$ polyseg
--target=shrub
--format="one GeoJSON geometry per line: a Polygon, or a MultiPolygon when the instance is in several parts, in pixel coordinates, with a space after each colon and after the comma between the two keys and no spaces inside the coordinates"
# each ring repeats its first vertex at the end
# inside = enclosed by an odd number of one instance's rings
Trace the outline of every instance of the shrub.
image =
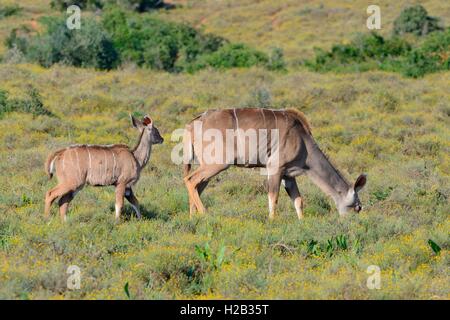
{"type": "Polygon", "coordinates": [[[153,9],[161,8],[165,6],[164,2],[161,0],[116,0],[117,4],[121,5],[126,8],[140,12],[144,12],[153,9]]]}
{"type": "Polygon", "coordinates": [[[1,119],[4,113],[9,112],[8,98],[8,94],[7,91],[0,89],[0,119],[1,119]]]}
{"type": "Polygon", "coordinates": [[[8,6],[5,6],[1,8],[0,9],[0,19],[14,15],[18,14],[22,9],[20,6],[16,5],[12,5],[8,6]]]}
{"type": "Polygon", "coordinates": [[[360,34],[349,44],[342,44],[334,45],[329,53],[321,49],[316,49],[316,56],[314,61],[307,61],[307,65],[317,71],[326,71],[339,69],[358,64],[366,63],[368,68],[373,67],[368,63],[373,62],[379,65],[397,57],[403,55],[411,50],[411,46],[405,41],[397,37],[385,40],[382,36],[375,33],[368,34],[360,34]]]}
{"type": "Polygon", "coordinates": [[[54,116],[50,111],[46,109],[42,101],[42,99],[38,91],[34,88],[30,87],[27,92],[29,98],[24,100],[20,99],[8,99],[8,95],[7,91],[0,89],[0,120],[6,113],[13,112],[18,112],[29,113],[36,116],[41,115],[54,116]]]}
{"type": "Polygon", "coordinates": [[[371,69],[378,69],[390,71],[399,72],[409,77],[413,77],[417,78],[429,73],[450,69],[450,27],[447,30],[434,32],[428,35],[422,43],[414,48],[406,41],[396,36],[386,39],[374,33],[367,35],[360,35],[353,40],[350,44],[340,45],[336,45],[328,52],[321,49],[316,49],[316,56],[314,60],[305,62],[308,67],[316,71],[359,71],[371,69]]]}
{"type": "Polygon", "coordinates": [[[265,108],[269,108],[273,106],[272,97],[271,93],[267,88],[263,87],[260,87],[251,92],[251,99],[248,104],[248,106],[252,107],[265,108]]]}
{"type": "Polygon", "coordinates": [[[54,8],[60,10],[66,10],[68,6],[72,5],[76,5],[82,9],[95,9],[102,8],[104,4],[105,0],[52,0],[50,4],[52,8],[54,8]]]}
{"type": "Polygon", "coordinates": [[[420,77],[428,73],[444,70],[450,70],[450,27],[446,31],[438,32],[429,35],[425,41],[423,42],[421,46],[411,51],[405,58],[403,64],[403,74],[412,77],[420,77]]]}
{"type": "Polygon", "coordinates": [[[271,53],[269,56],[269,60],[267,64],[267,68],[270,70],[286,70],[286,64],[284,60],[284,53],[282,49],[280,48],[273,48],[271,53]]]}
{"type": "Polygon", "coordinates": [[[209,56],[207,57],[206,61],[208,65],[218,69],[224,69],[236,67],[250,67],[256,65],[263,65],[267,64],[269,59],[267,55],[261,52],[251,48],[243,44],[227,44],[209,56]]]}
{"type": "Polygon", "coordinates": [[[155,69],[170,71],[180,71],[186,68],[201,55],[215,51],[226,41],[223,38],[212,35],[205,35],[186,25],[163,21],[153,17],[144,17],[133,15],[127,15],[121,10],[112,6],[103,16],[102,23],[106,30],[111,34],[114,44],[124,61],[132,61],[141,66],[146,66],[155,69]]]}
{"type": "Polygon", "coordinates": [[[136,11],[141,12],[150,11],[148,10],[155,9],[165,7],[164,1],[160,0],[98,0],[51,0],[51,7],[60,10],[65,10],[68,6],[73,5],[77,5],[82,9],[86,9],[91,10],[100,9],[104,8],[107,4],[115,3],[125,8],[136,11]]]}
{"type": "MultiPolygon", "coordinates": [[[[282,51],[278,49],[274,50],[270,58],[266,54],[242,44],[231,44],[224,38],[210,34],[204,34],[185,24],[163,21],[153,16],[149,16],[127,13],[116,6],[108,6],[103,13],[101,23],[93,18],[83,18],[82,28],[78,30],[69,30],[66,26],[63,18],[46,17],[41,20],[47,28],[43,34],[34,34],[26,27],[13,30],[5,42],[7,47],[22,52],[26,60],[37,62],[43,66],[48,67],[56,63],[60,63],[80,67],[92,67],[100,69],[111,69],[123,62],[132,62],[140,66],[172,72],[193,72],[208,66],[219,69],[260,65],[265,66],[269,69],[276,70],[284,68],[284,64],[282,51]]],[[[14,51],[15,56],[19,57],[14,51]]]]}
{"type": "Polygon", "coordinates": [[[35,61],[43,66],[48,67],[56,63],[63,63],[69,65],[80,67],[92,67],[100,69],[110,69],[115,67],[118,62],[118,55],[109,36],[94,19],[86,18],[83,19],[83,27],[78,30],[69,30],[66,26],[64,19],[47,18],[42,20],[46,27],[46,31],[42,34],[33,37],[28,30],[22,29],[21,35],[16,28],[6,40],[6,45],[10,48],[15,47],[22,51],[28,60],[35,61]]]}
{"type": "Polygon", "coordinates": [[[416,5],[404,9],[394,22],[394,34],[399,35],[406,33],[412,33],[419,36],[425,35],[434,31],[441,30],[443,29],[439,24],[439,19],[434,17],[430,17],[424,7],[420,5],[416,5]]]}

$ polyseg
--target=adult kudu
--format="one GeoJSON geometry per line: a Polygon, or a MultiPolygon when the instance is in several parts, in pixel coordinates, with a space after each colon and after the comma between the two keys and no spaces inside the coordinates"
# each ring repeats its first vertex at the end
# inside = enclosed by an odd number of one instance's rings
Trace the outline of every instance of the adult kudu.
{"type": "Polygon", "coordinates": [[[310,127],[303,113],[294,109],[281,110],[250,108],[232,109],[212,110],[205,112],[186,125],[183,138],[184,168],[184,181],[188,191],[191,216],[196,210],[202,213],[206,211],[199,197],[211,178],[232,165],[251,168],[259,167],[266,169],[268,181],[269,218],[273,220],[278,199],[279,189],[282,182],[295,207],[299,219],[303,218],[303,202],[295,179],[297,175],[305,174],[324,192],[334,200],[340,215],[344,215],[353,209],[358,213],[362,208],[358,193],[366,183],[366,175],[362,174],[357,178],[355,184],[350,184],[337,169],[333,166],[317,145],[312,135],[310,127]],[[191,172],[191,163],[196,159],[200,165],[195,171],[191,172]]]}
{"type": "Polygon", "coordinates": [[[125,197],[130,203],[135,211],[138,218],[141,218],[138,201],[133,192],[132,188],[139,179],[141,171],[147,163],[151,154],[152,145],[163,143],[163,139],[149,116],[145,116],[142,121],[131,116],[132,124],[140,133],[139,141],[134,149],[130,149],[127,145],[122,144],[106,145],[74,145],[54,152],[47,158],[45,169],[50,179],[56,173],[59,184],[47,192],[45,198],[45,217],[49,216],[52,203],[59,197],[60,217],[65,222],[69,204],[73,199],[76,193],[86,185],[99,186],[116,186],[115,219],[119,220],[125,197]]]}

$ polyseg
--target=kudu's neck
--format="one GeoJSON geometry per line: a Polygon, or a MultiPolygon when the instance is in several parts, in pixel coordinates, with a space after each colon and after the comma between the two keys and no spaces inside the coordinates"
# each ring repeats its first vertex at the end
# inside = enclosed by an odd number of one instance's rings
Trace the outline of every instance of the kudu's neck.
{"type": "Polygon", "coordinates": [[[151,152],[152,144],[148,135],[148,134],[145,129],[144,129],[141,134],[138,143],[134,149],[133,154],[137,161],[141,169],[142,168],[147,164],[147,163],[150,157],[151,152]]]}
{"type": "Polygon", "coordinates": [[[337,204],[347,193],[349,191],[350,185],[346,180],[330,162],[324,154],[319,148],[311,136],[309,136],[305,141],[308,153],[306,164],[308,168],[307,174],[316,185],[324,192],[333,198],[337,204]]]}

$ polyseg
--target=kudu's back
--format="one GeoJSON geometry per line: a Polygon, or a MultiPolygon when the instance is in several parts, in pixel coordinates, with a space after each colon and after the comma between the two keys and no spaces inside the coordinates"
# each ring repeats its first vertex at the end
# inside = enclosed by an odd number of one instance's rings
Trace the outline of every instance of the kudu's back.
{"type": "Polygon", "coordinates": [[[208,111],[191,121],[186,128],[184,150],[184,154],[188,155],[185,159],[185,164],[195,157],[200,163],[211,164],[225,164],[249,167],[265,167],[275,155],[281,163],[293,161],[301,150],[303,136],[310,136],[310,127],[303,114],[296,110],[282,110],[247,108],[243,109],[229,109],[208,111]]]}

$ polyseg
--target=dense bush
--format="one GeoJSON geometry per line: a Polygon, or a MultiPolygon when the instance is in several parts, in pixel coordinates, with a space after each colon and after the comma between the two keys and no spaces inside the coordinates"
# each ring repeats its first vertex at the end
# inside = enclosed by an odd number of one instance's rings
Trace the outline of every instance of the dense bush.
{"type": "Polygon", "coordinates": [[[359,70],[372,67],[374,65],[380,65],[384,63],[388,63],[400,56],[405,54],[411,50],[410,45],[405,41],[396,37],[389,39],[385,39],[381,36],[375,33],[359,35],[349,44],[334,45],[329,52],[320,49],[316,49],[316,58],[312,61],[308,61],[307,65],[317,71],[324,71],[348,69],[354,68],[355,64],[358,64],[359,70]]]}
{"type": "Polygon", "coordinates": [[[52,8],[54,8],[60,10],[66,10],[68,6],[72,5],[76,5],[82,9],[93,9],[102,8],[104,4],[105,0],[52,0],[50,4],[52,8]]]}
{"type": "Polygon", "coordinates": [[[51,116],[53,115],[50,111],[46,109],[42,101],[42,99],[38,91],[34,88],[30,87],[27,92],[28,96],[28,99],[9,99],[7,91],[0,89],[0,120],[6,113],[13,112],[19,112],[28,113],[36,116],[39,115],[46,115],[51,116]]]}
{"type": "Polygon", "coordinates": [[[208,56],[206,60],[207,64],[215,68],[222,69],[237,67],[250,67],[256,65],[265,65],[268,61],[268,56],[261,52],[251,48],[243,44],[227,44],[212,54],[208,56]]]}
{"type": "Polygon", "coordinates": [[[284,60],[284,53],[282,49],[280,48],[274,47],[276,48],[273,48],[271,53],[269,57],[269,60],[267,64],[267,68],[270,70],[286,70],[286,64],[284,60]]]}
{"type": "Polygon", "coordinates": [[[316,71],[362,71],[376,69],[399,72],[406,76],[413,77],[420,77],[428,73],[450,69],[450,28],[445,30],[440,26],[437,18],[430,17],[422,6],[418,5],[404,9],[394,23],[394,35],[390,38],[385,38],[375,33],[357,36],[350,44],[342,44],[334,45],[330,51],[315,48],[316,54],[314,59],[305,62],[306,66],[316,71]],[[418,41],[413,45],[400,37],[405,33],[412,33],[418,35],[426,35],[424,40],[418,41]]]}
{"type": "Polygon", "coordinates": [[[432,72],[436,72],[442,70],[449,70],[450,62],[450,29],[443,31],[435,32],[427,36],[423,42],[414,48],[407,42],[398,37],[394,37],[386,39],[376,34],[365,35],[359,36],[349,44],[333,46],[329,52],[320,49],[316,49],[316,55],[314,60],[305,62],[308,67],[316,71],[363,71],[371,69],[377,69],[398,72],[410,77],[419,77],[432,72]]]}
{"type": "Polygon", "coordinates": [[[16,5],[10,5],[8,6],[4,6],[0,7],[0,19],[14,15],[18,14],[22,9],[20,6],[16,5]]]}
{"type": "Polygon", "coordinates": [[[439,24],[439,19],[434,17],[429,16],[426,10],[423,6],[419,5],[415,5],[404,9],[394,22],[394,34],[399,35],[406,33],[412,33],[419,36],[427,34],[438,30],[442,30],[442,28],[439,24]]]}
{"type": "Polygon", "coordinates": [[[92,67],[100,69],[111,69],[123,62],[131,62],[144,67],[172,72],[193,72],[206,67],[210,67],[219,69],[260,65],[272,70],[285,69],[282,50],[275,48],[270,57],[264,53],[242,44],[233,44],[221,37],[210,34],[204,34],[185,24],[169,22],[150,16],[128,13],[115,6],[110,6],[104,9],[100,23],[93,18],[83,18],[83,27],[78,30],[69,30],[62,18],[46,18],[42,20],[46,27],[45,32],[41,34],[35,35],[26,27],[13,30],[6,41],[6,46],[16,53],[20,51],[27,60],[37,62],[43,66],[48,67],[56,63],[61,63],[81,67],[92,67]]]}
{"type": "Polygon", "coordinates": [[[15,47],[22,51],[27,59],[37,62],[43,66],[48,67],[56,63],[63,63],[69,65],[80,67],[92,67],[100,69],[110,69],[116,66],[118,61],[118,54],[109,36],[94,19],[86,18],[83,19],[83,27],[78,30],[69,30],[65,24],[65,20],[61,19],[47,18],[42,21],[46,26],[46,31],[42,34],[34,36],[26,29],[18,30],[14,29],[6,41],[6,45],[10,48],[15,47]]]}
{"type": "Polygon", "coordinates": [[[127,15],[122,11],[116,8],[112,8],[104,13],[102,19],[103,25],[107,31],[111,34],[115,46],[119,52],[123,61],[131,61],[136,63],[141,66],[170,71],[180,71],[186,68],[192,63],[201,55],[212,53],[217,50],[226,42],[223,38],[212,35],[205,35],[186,25],[168,22],[152,17],[143,17],[135,15],[127,15]]]}
{"type": "Polygon", "coordinates": [[[72,5],[76,5],[83,9],[93,10],[96,9],[101,9],[108,4],[115,3],[122,6],[122,7],[140,12],[144,12],[149,10],[154,9],[160,8],[166,6],[162,0],[51,0],[51,7],[60,10],[65,10],[68,6],[72,5]]]}
{"type": "Polygon", "coordinates": [[[419,77],[429,73],[445,70],[450,70],[450,27],[446,31],[440,32],[436,32],[428,36],[421,46],[411,51],[405,58],[403,62],[403,72],[406,76],[419,77]]]}

